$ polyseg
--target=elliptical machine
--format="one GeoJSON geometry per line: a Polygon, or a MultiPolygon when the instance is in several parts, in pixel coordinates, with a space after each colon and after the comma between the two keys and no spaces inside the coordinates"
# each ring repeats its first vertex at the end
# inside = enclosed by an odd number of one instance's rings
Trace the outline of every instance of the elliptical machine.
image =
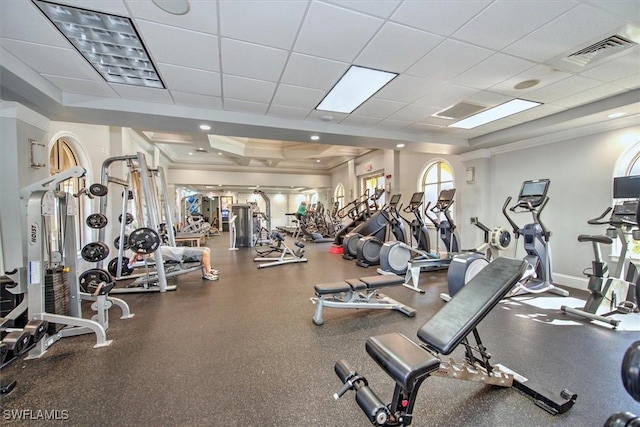
{"type": "MultiPolygon", "coordinates": [[[[456,253],[460,252],[459,243],[459,237],[456,230],[456,226],[450,214],[450,209],[454,202],[455,189],[448,189],[440,192],[437,202],[431,209],[429,209],[430,203],[425,207],[425,215],[434,225],[438,231],[441,240],[444,244],[445,249],[448,254],[456,253]],[[443,214],[445,219],[438,220],[437,217],[439,214],[443,214]],[[429,210],[436,216],[436,219],[428,214],[429,210]]],[[[436,255],[439,256],[439,239],[436,243],[436,255]]]]}
{"type": "MultiPolygon", "coordinates": [[[[591,268],[587,268],[583,273],[589,278],[588,287],[590,295],[583,308],[561,307],[562,312],[568,313],[589,319],[596,320],[612,325],[614,330],[622,321],[609,317],[614,314],[626,314],[637,312],[640,299],[640,288],[636,282],[638,275],[636,265],[627,262],[628,246],[627,234],[632,233],[634,240],[640,239],[640,231],[638,227],[638,214],[640,206],[637,199],[616,204],[613,208],[609,207],[598,217],[587,221],[592,225],[611,225],[607,230],[607,235],[578,235],[578,242],[591,242],[594,253],[594,260],[591,268]],[[611,245],[616,238],[620,240],[620,251],[615,271],[610,275],[607,263],[604,261],[600,245],[611,245]],[[609,220],[602,221],[604,217],[613,210],[609,220]]],[[[629,194],[616,194],[614,184],[614,198],[626,198],[629,194]]],[[[637,177],[621,177],[614,180],[632,178],[637,177]]]]}
{"type": "Polygon", "coordinates": [[[376,235],[365,236],[358,239],[356,245],[356,265],[366,268],[372,265],[376,265],[380,263],[380,254],[384,241],[389,240],[387,237],[390,231],[397,241],[405,241],[405,232],[402,220],[399,216],[397,209],[401,196],[400,194],[393,194],[387,206],[380,211],[380,220],[377,222],[384,227],[385,235],[382,240],[376,235]]]}
{"type": "Polygon", "coordinates": [[[550,183],[550,179],[537,179],[523,182],[517,201],[509,210],[514,213],[522,213],[527,212],[532,215],[533,222],[519,227],[509,215],[507,209],[512,199],[511,196],[507,197],[502,209],[503,214],[511,226],[516,239],[515,251],[517,251],[517,239],[522,236],[526,253],[525,260],[535,272],[535,277],[529,276],[528,280],[522,280],[508,296],[513,296],[526,293],[540,293],[549,291],[562,296],[569,296],[568,291],[553,286],[551,259],[551,248],[549,242],[551,233],[540,220],[540,216],[549,200],[547,193],[550,183]]]}

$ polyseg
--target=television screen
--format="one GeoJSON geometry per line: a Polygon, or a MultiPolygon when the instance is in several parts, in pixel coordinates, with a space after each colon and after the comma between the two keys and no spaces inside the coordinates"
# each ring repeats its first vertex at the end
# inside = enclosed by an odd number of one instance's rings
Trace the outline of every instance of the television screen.
{"type": "Polygon", "coordinates": [[[546,179],[536,180],[525,181],[522,186],[519,196],[520,198],[524,197],[528,197],[545,196],[547,192],[550,180],[546,179]]]}
{"type": "Polygon", "coordinates": [[[615,199],[636,198],[640,198],[640,174],[635,176],[615,177],[613,183],[613,196],[615,199]]]}

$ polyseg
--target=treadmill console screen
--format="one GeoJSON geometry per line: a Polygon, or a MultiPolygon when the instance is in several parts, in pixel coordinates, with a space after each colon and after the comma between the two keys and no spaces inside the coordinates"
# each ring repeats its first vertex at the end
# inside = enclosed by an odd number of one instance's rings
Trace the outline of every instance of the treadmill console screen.
{"type": "Polygon", "coordinates": [[[613,183],[613,197],[616,199],[635,199],[640,198],[640,174],[635,176],[615,177],[613,183]]]}
{"type": "Polygon", "coordinates": [[[455,193],[456,189],[449,189],[447,190],[441,190],[440,194],[439,195],[438,202],[449,202],[453,200],[455,193]]]}
{"type": "Polygon", "coordinates": [[[410,206],[414,207],[418,206],[422,203],[424,195],[422,192],[416,192],[415,194],[414,192],[410,200],[410,206]]]}
{"type": "Polygon", "coordinates": [[[518,198],[518,202],[526,202],[530,203],[532,207],[536,207],[540,205],[544,199],[548,190],[550,180],[546,179],[540,179],[538,180],[529,180],[524,182],[521,188],[518,198]]]}
{"type": "Polygon", "coordinates": [[[394,207],[397,206],[400,200],[401,196],[401,194],[396,194],[392,195],[390,202],[389,200],[389,205],[394,207]]]}

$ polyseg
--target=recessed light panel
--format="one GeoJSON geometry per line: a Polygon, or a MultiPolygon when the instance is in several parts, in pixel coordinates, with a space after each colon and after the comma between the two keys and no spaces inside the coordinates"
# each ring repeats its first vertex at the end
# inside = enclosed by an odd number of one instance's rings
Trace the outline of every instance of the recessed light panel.
{"type": "Polygon", "coordinates": [[[519,99],[515,99],[479,113],[452,124],[448,126],[450,127],[466,129],[471,129],[503,118],[529,109],[541,105],[541,103],[519,99]]]}
{"type": "Polygon", "coordinates": [[[325,97],[316,108],[316,110],[332,111],[349,114],[377,92],[399,74],[355,66],[351,66],[348,70],[325,97]]]}
{"type": "Polygon", "coordinates": [[[34,3],[107,82],[133,85],[147,87],[164,89],[164,86],[148,54],[133,25],[132,21],[128,18],[37,0],[33,0],[34,3]]]}

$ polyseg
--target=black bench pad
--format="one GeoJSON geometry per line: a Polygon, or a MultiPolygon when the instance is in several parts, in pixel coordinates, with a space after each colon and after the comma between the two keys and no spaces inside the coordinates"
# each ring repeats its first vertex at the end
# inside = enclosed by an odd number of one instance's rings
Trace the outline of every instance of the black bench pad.
{"type": "Polygon", "coordinates": [[[438,369],[440,365],[440,360],[400,333],[391,333],[368,338],[366,342],[366,349],[368,353],[380,366],[389,375],[400,385],[407,391],[411,392],[416,385],[416,381],[421,379],[430,373],[438,369]]]}
{"type": "Polygon", "coordinates": [[[353,289],[345,282],[336,282],[334,283],[323,284],[315,285],[314,287],[316,295],[324,295],[345,292],[349,292],[353,289]]]}
{"type": "Polygon", "coordinates": [[[347,279],[346,282],[354,291],[358,291],[365,290],[368,286],[359,279],[347,279]]]}
{"type": "Polygon", "coordinates": [[[404,282],[404,277],[399,276],[395,275],[379,275],[375,276],[362,277],[358,279],[366,284],[368,288],[375,288],[387,286],[403,284],[404,282]]]}
{"type": "Polygon", "coordinates": [[[450,354],[491,310],[509,292],[522,276],[527,266],[527,262],[509,258],[497,258],[483,269],[467,284],[458,291],[451,300],[444,305],[439,311],[420,328],[417,334],[419,339],[438,352],[446,355],[450,354]]]}

